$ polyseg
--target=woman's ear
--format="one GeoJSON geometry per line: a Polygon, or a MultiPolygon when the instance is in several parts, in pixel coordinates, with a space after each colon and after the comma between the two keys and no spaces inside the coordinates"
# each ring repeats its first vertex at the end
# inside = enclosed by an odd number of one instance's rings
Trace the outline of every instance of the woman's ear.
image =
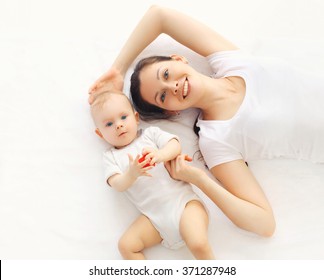
{"type": "Polygon", "coordinates": [[[101,138],[103,138],[103,136],[99,129],[97,128],[96,127],[95,133],[101,138]]]}
{"type": "Polygon", "coordinates": [[[188,64],[188,60],[183,56],[175,54],[174,54],[170,56],[171,58],[177,61],[181,61],[186,64],[188,64]]]}

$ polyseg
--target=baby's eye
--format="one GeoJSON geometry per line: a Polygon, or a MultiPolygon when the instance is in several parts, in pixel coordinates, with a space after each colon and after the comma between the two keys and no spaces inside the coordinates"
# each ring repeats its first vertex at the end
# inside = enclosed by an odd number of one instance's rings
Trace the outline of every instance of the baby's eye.
{"type": "Polygon", "coordinates": [[[109,127],[113,125],[113,123],[111,122],[109,122],[105,124],[107,125],[105,126],[109,127]]]}
{"type": "Polygon", "coordinates": [[[167,80],[169,76],[169,72],[167,68],[164,72],[163,76],[165,77],[163,78],[167,80]]]}
{"type": "Polygon", "coordinates": [[[166,97],[166,93],[164,92],[163,92],[160,97],[161,102],[164,103],[166,97]]]}
{"type": "Polygon", "coordinates": [[[123,120],[124,120],[128,117],[125,115],[124,115],[120,118],[123,120]]]}

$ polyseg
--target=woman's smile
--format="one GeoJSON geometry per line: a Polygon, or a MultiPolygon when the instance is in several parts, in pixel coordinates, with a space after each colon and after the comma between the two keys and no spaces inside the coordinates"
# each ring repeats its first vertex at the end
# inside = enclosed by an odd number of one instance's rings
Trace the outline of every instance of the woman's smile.
{"type": "Polygon", "coordinates": [[[183,99],[185,99],[189,93],[190,89],[189,91],[190,88],[189,86],[189,82],[186,76],[183,86],[183,90],[182,93],[183,99]]]}

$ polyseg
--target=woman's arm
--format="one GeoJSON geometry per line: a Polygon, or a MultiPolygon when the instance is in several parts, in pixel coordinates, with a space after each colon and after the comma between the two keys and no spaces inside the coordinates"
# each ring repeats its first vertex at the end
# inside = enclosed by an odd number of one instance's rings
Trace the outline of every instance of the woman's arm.
{"type": "Polygon", "coordinates": [[[221,182],[224,187],[221,186],[207,175],[205,172],[195,167],[189,166],[185,161],[183,156],[180,156],[168,170],[172,177],[192,183],[202,190],[224,213],[234,224],[243,229],[253,232],[262,236],[271,236],[275,229],[275,221],[271,207],[258,183],[243,160],[237,160],[214,167],[210,170],[216,178],[221,182]]]}
{"type": "Polygon", "coordinates": [[[246,230],[256,233],[262,236],[271,236],[275,230],[275,221],[271,207],[261,187],[243,160],[237,160],[216,166],[211,169],[212,174],[221,182],[224,187],[222,191],[212,186],[214,185],[210,182],[200,182],[198,187],[211,198],[231,221],[239,227],[246,230]]]}
{"type": "Polygon", "coordinates": [[[190,17],[175,10],[153,5],[155,6],[150,7],[133,31],[113,64],[115,68],[119,69],[122,74],[125,74],[129,66],[140,53],[142,51],[154,40],[161,34],[164,33],[170,36],[180,43],[203,56],[207,56],[217,51],[236,49],[234,45],[210,28],[190,17]]]}
{"type": "MultiPolygon", "coordinates": [[[[237,47],[210,28],[205,25],[186,15],[174,10],[154,5],[148,9],[131,34],[111,67],[118,77],[124,77],[128,68],[138,55],[153,41],[161,34],[164,33],[170,36],[180,43],[203,56],[207,56],[217,51],[237,49],[237,47]]],[[[96,91],[100,87],[109,79],[110,75],[109,71],[96,81],[94,85],[90,88],[90,92],[96,91]]],[[[118,90],[122,90],[122,88],[118,88],[118,90]]]]}

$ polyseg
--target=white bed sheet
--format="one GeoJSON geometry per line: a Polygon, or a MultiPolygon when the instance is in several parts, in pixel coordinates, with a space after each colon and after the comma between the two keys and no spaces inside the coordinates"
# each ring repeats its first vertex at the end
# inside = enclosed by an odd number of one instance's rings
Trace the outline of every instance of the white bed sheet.
{"type": "MultiPolygon", "coordinates": [[[[58,1],[48,6],[47,1],[34,0],[27,2],[16,0],[1,2],[0,7],[0,231],[0,259],[121,259],[117,247],[117,242],[121,234],[138,215],[137,211],[122,195],[108,188],[104,183],[101,156],[106,146],[95,134],[87,102],[87,89],[98,76],[110,65],[131,28],[153,1],[137,1],[128,4],[133,13],[128,15],[124,10],[125,0],[113,6],[107,1],[72,2],[58,1]],[[126,16],[125,25],[116,28],[120,16],[126,16]]],[[[307,162],[289,160],[251,161],[250,167],[262,185],[273,207],[277,222],[277,230],[273,238],[261,238],[237,228],[197,189],[210,209],[210,240],[219,259],[324,259],[324,165],[317,165],[307,162]]],[[[297,65],[320,73],[324,65],[324,42],[320,35],[324,26],[322,16],[324,5],[321,1],[258,1],[248,0],[237,3],[238,7],[234,12],[230,7],[236,1],[198,1],[184,8],[180,3],[165,0],[161,4],[180,9],[207,23],[230,38],[245,49],[257,55],[279,56],[297,65]],[[203,8],[203,4],[218,7],[213,11],[203,8]]],[[[164,129],[180,134],[184,150],[191,155],[197,150],[196,139],[191,129],[194,111],[182,112],[183,119],[180,123],[157,122],[164,129]]],[[[190,63],[207,73],[209,69],[202,58],[162,36],[141,55],[177,52],[188,57],[190,63]]],[[[159,246],[146,250],[146,256],[151,259],[192,259],[190,252],[185,248],[175,251],[159,246]]],[[[130,83],[125,82],[125,91],[130,83]]],[[[196,165],[203,166],[198,160],[196,165]]]]}

